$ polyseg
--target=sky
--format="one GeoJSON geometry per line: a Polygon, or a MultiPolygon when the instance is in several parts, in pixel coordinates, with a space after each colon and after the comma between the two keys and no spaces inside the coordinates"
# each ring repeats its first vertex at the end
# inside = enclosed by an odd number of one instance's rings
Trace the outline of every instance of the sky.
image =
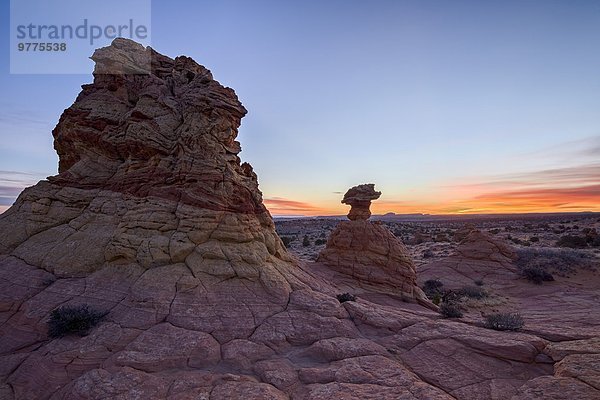
{"type": "MultiPolygon", "coordinates": [[[[600,2],[595,0],[443,1],[424,0],[370,1],[314,0],[292,1],[151,1],[151,46],[167,56],[188,55],[211,70],[221,84],[234,88],[249,113],[242,121],[238,139],[242,145],[241,159],[254,165],[265,203],[273,215],[345,215],[349,208],[339,202],[347,188],[362,183],[374,183],[383,196],[372,205],[373,213],[475,213],[600,211],[600,2]]],[[[57,172],[57,157],[53,149],[51,132],[63,110],[75,100],[81,85],[92,82],[92,61],[87,74],[10,74],[10,23],[9,1],[0,1],[0,212],[8,207],[23,188],[57,172]]]]}

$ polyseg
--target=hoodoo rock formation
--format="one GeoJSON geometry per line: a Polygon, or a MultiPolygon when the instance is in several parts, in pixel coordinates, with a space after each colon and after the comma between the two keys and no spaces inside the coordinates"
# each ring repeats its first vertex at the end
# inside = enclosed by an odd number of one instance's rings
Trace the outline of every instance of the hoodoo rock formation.
{"type": "Polygon", "coordinates": [[[370,207],[371,201],[380,198],[381,192],[375,191],[374,184],[363,184],[351,188],[346,193],[341,203],[350,205],[351,209],[347,217],[352,221],[357,220],[367,220],[371,217],[370,207]]]}
{"type": "Polygon", "coordinates": [[[400,300],[398,295],[429,305],[415,284],[415,270],[403,246],[382,226],[368,222],[368,202],[378,195],[373,190],[358,190],[348,198],[358,219],[341,223],[322,258],[332,266],[301,263],[289,254],[276,234],[271,216],[263,205],[257,179],[249,164],[241,163],[236,132],[246,111],[233,91],[219,84],[208,70],[187,57],[170,58],[128,40],[116,39],[110,46],[96,51],[92,58],[96,63],[93,83],[84,86],[75,103],[65,111],[53,133],[59,158],[59,174],[23,191],[13,206],[0,217],[0,400],[185,399],[308,399],[396,399],[419,400],[539,398],[597,398],[593,364],[598,352],[591,332],[580,330],[576,342],[561,342],[557,348],[534,334],[494,332],[470,323],[443,320],[429,308],[400,300]],[[365,289],[355,301],[339,302],[335,297],[350,285],[365,289]],[[58,316],[71,323],[58,325],[64,335],[49,334],[48,321],[58,316]],[[323,277],[338,270],[346,272],[344,285],[323,277]],[[150,70],[137,64],[150,59],[150,70]],[[80,328],[92,319],[97,325],[80,328]],[[63,312],[67,306],[81,312],[63,312]],[[560,363],[553,377],[553,363],[560,363]]]}
{"type": "Polygon", "coordinates": [[[369,222],[371,201],[380,197],[381,193],[374,190],[374,184],[364,184],[350,188],[344,196],[342,203],[351,205],[351,209],[348,215],[349,221],[342,221],[331,234],[325,248],[319,255],[318,260],[339,272],[346,274],[362,282],[364,286],[398,296],[408,300],[414,301],[431,308],[436,309],[417,285],[417,279],[415,267],[406,249],[400,240],[393,235],[389,230],[380,224],[369,222]]]}

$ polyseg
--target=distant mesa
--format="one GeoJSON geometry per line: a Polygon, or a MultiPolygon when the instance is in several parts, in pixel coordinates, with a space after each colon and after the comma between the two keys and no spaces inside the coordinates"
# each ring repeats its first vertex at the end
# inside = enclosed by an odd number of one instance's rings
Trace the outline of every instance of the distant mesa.
{"type": "Polygon", "coordinates": [[[381,196],[381,192],[374,190],[374,184],[360,184],[362,185],[355,186],[349,189],[345,194],[341,202],[341,203],[346,204],[351,206],[351,209],[348,215],[349,220],[368,220],[371,215],[370,208],[371,201],[377,199],[381,196]]]}

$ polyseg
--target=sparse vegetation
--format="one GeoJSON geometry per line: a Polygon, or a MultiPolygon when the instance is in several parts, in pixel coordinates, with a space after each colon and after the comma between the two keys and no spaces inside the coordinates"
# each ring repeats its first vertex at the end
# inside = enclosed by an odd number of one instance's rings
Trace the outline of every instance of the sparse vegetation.
{"type": "Polygon", "coordinates": [[[283,236],[281,237],[283,244],[284,244],[287,249],[289,246],[295,239],[294,237],[287,236],[283,236]]]}
{"type": "Polygon", "coordinates": [[[518,330],[523,327],[524,323],[523,318],[517,313],[499,313],[486,316],[485,325],[486,328],[502,331],[514,331],[518,330]]]}
{"type": "Polygon", "coordinates": [[[56,278],[52,277],[47,277],[49,278],[44,278],[42,281],[42,285],[46,286],[50,286],[52,284],[56,281],[56,278]]]}
{"type": "Polygon", "coordinates": [[[436,295],[440,296],[443,295],[443,283],[439,280],[435,279],[432,279],[425,281],[422,287],[423,290],[427,297],[431,299],[436,295]]]}
{"type": "Polygon", "coordinates": [[[463,314],[461,307],[457,304],[453,302],[443,302],[440,306],[439,313],[445,318],[462,318],[463,314]]]}
{"type": "Polygon", "coordinates": [[[479,279],[475,280],[474,279],[474,284],[478,286],[483,286],[484,284],[483,280],[479,279]]]}
{"type": "Polygon", "coordinates": [[[308,235],[304,235],[303,241],[302,244],[304,247],[307,247],[311,245],[310,239],[309,239],[308,235]]]}
{"type": "Polygon", "coordinates": [[[356,296],[349,293],[342,293],[344,294],[339,294],[336,296],[339,302],[342,303],[349,301],[354,301],[356,300],[356,296]]]}
{"type": "Polygon", "coordinates": [[[425,249],[427,250],[423,251],[422,256],[424,258],[433,258],[434,256],[434,254],[432,250],[430,249],[425,249]]]}
{"type": "Polygon", "coordinates": [[[556,242],[556,246],[560,247],[577,248],[579,249],[586,248],[588,244],[586,237],[584,236],[564,235],[556,242]]]}
{"type": "Polygon", "coordinates": [[[316,245],[323,245],[327,243],[327,240],[325,239],[316,239],[314,243],[316,245]]]}
{"type": "Polygon", "coordinates": [[[535,284],[542,284],[543,282],[554,281],[553,275],[539,267],[526,267],[521,270],[521,274],[529,281],[535,284]]]}
{"type": "Polygon", "coordinates": [[[52,311],[48,323],[48,333],[50,337],[57,338],[72,334],[76,334],[80,336],[84,336],[107,314],[93,309],[89,305],[84,304],[76,306],[66,306],[60,307],[52,311]]]}
{"type": "Polygon", "coordinates": [[[562,276],[582,270],[595,270],[598,264],[592,256],[581,250],[568,249],[534,248],[530,249],[523,249],[517,250],[518,258],[516,263],[524,277],[533,282],[538,284],[547,281],[553,281],[553,272],[562,276]]]}
{"type": "Polygon", "coordinates": [[[461,289],[458,292],[459,295],[475,299],[482,299],[488,296],[488,293],[482,288],[478,286],[466,286],[461,289]]]}

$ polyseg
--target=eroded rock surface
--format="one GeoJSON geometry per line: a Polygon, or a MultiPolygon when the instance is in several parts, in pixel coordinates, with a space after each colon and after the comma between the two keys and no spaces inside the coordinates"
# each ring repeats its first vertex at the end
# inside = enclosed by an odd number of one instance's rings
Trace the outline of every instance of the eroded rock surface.
{"type": "MultiPolygon", "coordinates": [[[[340,249],[356,236],[370,242],[369,255],[352,257],[371,269],[345,275],[324,264],[304,265],[289,255],[274,230],[272,219],[263,205],[255,173],[237,157],[241,147],[235,139],[241,118],[246,112],[233,91],[218,84],[208,70],[187,57],[169,58],[125,39],[95,53],[96,68],[93,83],[85,86],[74,104],[66,110],[53,133],[60,160],[59,174],[23,191],[14,206],[0,217],[0,398],[5,399],[369,399],[506,399],[513,395],[556,399],[563,381],[573,394],[595,379],[595,359],[580,342],[552,348],[553,342],[535,335],[490,332],[468,321],[442,321],[434,311],[415,303],[405,303],[398,293],[421,298],[414,285],[415,273],[403,249],[383,227],[363,220],[350,221],[350,233],[338,236],[340,249]],[[86,336],[49,337],[46,323],[52,311],[62,306],[85,304],[107,314],[86,336]],[[340,304],[335,294],[362,288],[357,300],[340,304]],[[135,60],[151,58],[152,74],[141,75],[135,60]],[[549,390],[538,391],[545,379],[553,379],[549,390]],[[554,362],[561,364],[552,377],[554,362]],[[125,74],[106,74],[117,69],[125,74]]],[[[589,340],[591,335],[582,334],[576,340],[589,340]]]]}

